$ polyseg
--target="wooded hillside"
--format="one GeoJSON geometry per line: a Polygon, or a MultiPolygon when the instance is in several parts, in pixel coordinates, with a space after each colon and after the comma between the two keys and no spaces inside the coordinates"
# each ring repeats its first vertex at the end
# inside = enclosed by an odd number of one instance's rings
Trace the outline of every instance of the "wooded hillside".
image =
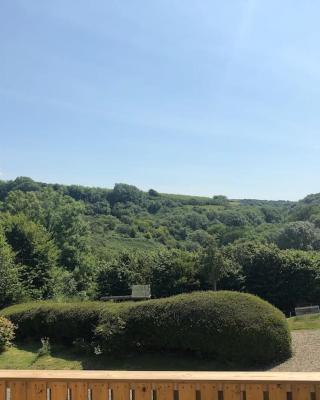
{"type": "Polygon", "coordinates": [[[0,181],[0,271],[2,278],[0,282],[0,302],[1,306],[28,299],[67,298],[98,298],[104,294],[127,294],[132,283],[151,283],[153,296],[159,297],[196,290],[212,288],[234,289],[258,294],[285,311],[290,311],[297,304],[305,304],[320,301],[320,194],[313,194],[298,202],[228,199],[224,196],[203,197],[157,193],[153,188],[146,192],[128,184],[116,184],[113,189],[92,188],[73,185],[69,186],[36,182],[29,178],[20,177],[12,181],[0,181]]]}

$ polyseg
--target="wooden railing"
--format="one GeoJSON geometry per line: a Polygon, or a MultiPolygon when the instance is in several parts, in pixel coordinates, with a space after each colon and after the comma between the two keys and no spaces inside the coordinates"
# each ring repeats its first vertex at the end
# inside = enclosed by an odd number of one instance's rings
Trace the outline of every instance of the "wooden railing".
{"type": "Polygon", "coordinates": [[[99,371],[26,371],[0,370],[0,400],[320,400],[320,373],[234,372],[167,372],[99,371]]]}

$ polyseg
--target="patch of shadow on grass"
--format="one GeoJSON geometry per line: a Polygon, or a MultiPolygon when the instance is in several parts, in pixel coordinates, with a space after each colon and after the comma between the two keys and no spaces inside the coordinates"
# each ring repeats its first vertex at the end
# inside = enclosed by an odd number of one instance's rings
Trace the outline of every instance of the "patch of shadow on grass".
{"type": "Polygon", "coordinates": [[[114,356],[106,354],[96,355],[80,351],[79,349],[71,346],[69,347],[57,344],[51,343],[51,350],[50,355],[44,355],[39,357],[37,354],[41,344],[32,342],[18,343],[17,348],[22,351],[34,352],[34,359],[29,368],[38,369],[73,369],[96,370],[147,370],[170,371],[179,370],[200,371],[261,370],[266,370],[272,367],[265,368],[247,367],[241,366],[237,363],[223,363],[216,360],[204,358],[190,353],[163,353],[159,352],[137,353],[131,353],[114,356]]]}
{"type": "Polygon", "coordinates": [[[125,355],[121,355],[116,357],[111,355],[106,355],[94,356],[83,359],[82,365],[84,369],[120,370],[156,370],[163,371],[167,370],[171,371],[178,370],[195,370],[202,371],[229,370],[235,368],[230,364],[223,364],[214,360],[203,359],[191,354],[171,353],[161,353],[152,352],[148,353],[133,353],[125,355]]]}

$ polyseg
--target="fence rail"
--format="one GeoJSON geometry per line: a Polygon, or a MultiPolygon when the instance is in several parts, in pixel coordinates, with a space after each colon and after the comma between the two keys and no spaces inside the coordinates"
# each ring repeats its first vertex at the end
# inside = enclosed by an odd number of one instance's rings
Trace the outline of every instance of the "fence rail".
{"type": "Polygon", "coordinates": [[[236,372],[205,372],[131,371],[27,371],[0,370],[0,400],[320,400],[320,373],[292,373],[236,372]]]}

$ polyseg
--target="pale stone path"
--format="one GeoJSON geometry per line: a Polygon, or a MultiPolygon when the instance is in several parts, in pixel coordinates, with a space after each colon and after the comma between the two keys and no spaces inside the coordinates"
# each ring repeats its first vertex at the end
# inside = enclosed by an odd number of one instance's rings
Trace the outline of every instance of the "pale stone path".
{"type": "Polygon", "coordinates": [[[270,371],[295,371],[293,372],[302,371],[307,372],[316,371],[320,371],[320,330],[300,330],[292,332],[293,350],[293,357],[285,362],[270,369],[270,371]]]}

